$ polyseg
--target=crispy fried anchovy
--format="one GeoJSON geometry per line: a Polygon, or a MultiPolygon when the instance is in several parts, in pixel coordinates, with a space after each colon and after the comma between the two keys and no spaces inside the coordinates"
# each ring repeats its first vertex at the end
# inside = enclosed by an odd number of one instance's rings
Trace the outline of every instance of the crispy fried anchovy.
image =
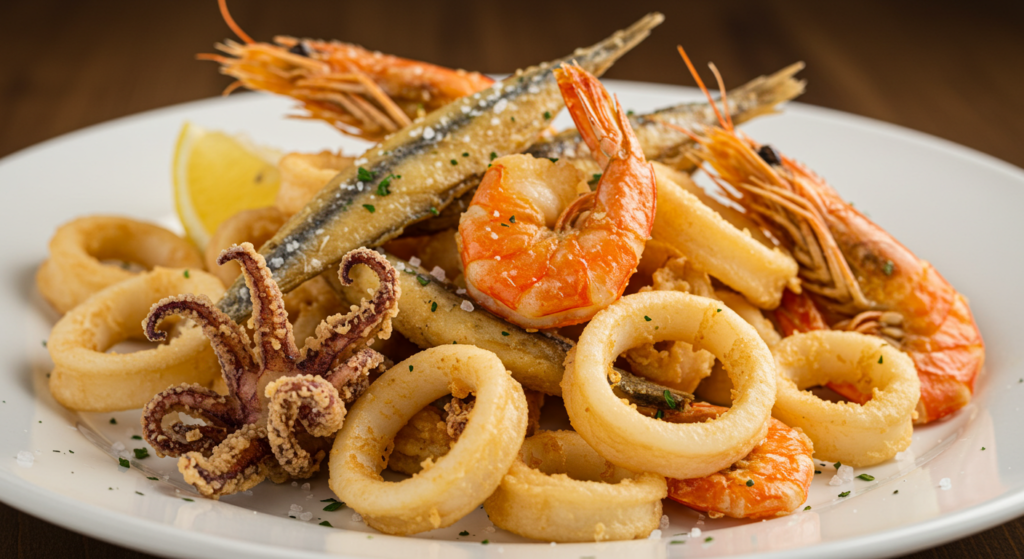
{"type": "Polygon", "coordinates": [[[665,411],[672,410],[681,411],[694,400],[693,395],[663,386],[615,367],[609,377],[609,383],[617,396],[625,398],[638,406],[652,408],[665,411]]]}
{"type": "MultiPolygon", "coordinates": [[[[575,51],[570,56],[518,72],[484,91],[459,99],[395,132],[330,181],[307,206],[294,215],[261,250],[281,291],[288,292],[336,262],[348,251],[362,246],[375,247],[401,234],[406,226],[432,216],[478,183],[493,156],[523,152],[548,125],[542,114],[557,111],[564,105],[552,69],[573,59],[589,72],[600,76],[620,57],[645,38],[664,18],[655,12],[596,45],[575,51]]],[[[252,307],[243,281],[234,283],[220,302],[219,308],[238,322],[248,316],[252,307]]]]}

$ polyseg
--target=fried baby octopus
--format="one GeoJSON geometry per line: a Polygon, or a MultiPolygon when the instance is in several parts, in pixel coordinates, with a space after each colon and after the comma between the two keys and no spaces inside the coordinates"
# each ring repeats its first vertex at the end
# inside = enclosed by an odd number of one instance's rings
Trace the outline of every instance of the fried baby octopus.
{"type": "Polygon", "coordinates": [[[229,394],[225,396],[196,384],[175,386],[155,396],[144,408],[142,419],[144,436],[160,456],[180,456],[178,467],[187,482],[211,499],[246,490],[269,477],[279,484],[291,478],[307,478],[317,471],[330,443],[326,438],[342,427],[347,407],[369,387],[369,372],[383,363],[385,357],[368,347],[375,337],[389,338],[400,292],[397,274],[384,257],[367,248],[354,249],[342,259],[339,274],[342,284],[349,285],[351,269],[360,263],[371,268],[381,281],[373,296],[346,315],[336,314],[323,321],[301,351],[297,348],[282,297],[263,257],[248,242],[224,250],[217,262],[237,261],[241,266],[254,308],[250,326],[254,331],[252,344],[244,329],[215,307],[207,296],[186,294],[166,298],[155,304],[142,325],[149,340],[164,340],[166,333],[156,329],[167,316],[179,315],[196,321],[210,340],[220,363],[229,394]],[[182,421],[179,413],[201,420],[202,424],[182,421]]]}

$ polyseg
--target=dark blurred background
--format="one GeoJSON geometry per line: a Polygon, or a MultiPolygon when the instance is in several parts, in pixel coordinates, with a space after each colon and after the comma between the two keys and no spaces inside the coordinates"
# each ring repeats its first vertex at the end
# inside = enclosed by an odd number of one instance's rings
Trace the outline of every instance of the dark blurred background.
{"type": "MultiPolygon", "coordinates": [[[[341,40],[397,55],[484,72],[504,72],[567,54],[577,47],[589,45],[654,9],[666,13],[666,22],[608,72],[606,77],[685,85],[693,85],[674,48],[681,43],[696,62],[714,61],[732,87],[798,60],[806,61],[807,92],[799,101],[875,118],[942,137],[1024,167],[1024,1],[949,2],[814,2],[809,0],[748,2],[724,1],[688,2],[522,0],[518,2],[412,2],[297,0],[230,0],[231,12],[244,30],[258,40],[268,41],[276,34],[341,40]]],[[[212,52],[213,43],[232,37],[213,0],[36,0],[28,1],[0,0],[0,157],[76,129],[137,112],[217,95],[230,83],[211,62],[195,62],[194,53],[212,52]]],[[[60,529],[0,504],[0,556],[25,558],[148,557],[60,529]]],[[[1024,547],[1024,521],[1018,520],[966,539],[912,556],[916,558],[976,557],[1020,557],[1024,547]]]]}

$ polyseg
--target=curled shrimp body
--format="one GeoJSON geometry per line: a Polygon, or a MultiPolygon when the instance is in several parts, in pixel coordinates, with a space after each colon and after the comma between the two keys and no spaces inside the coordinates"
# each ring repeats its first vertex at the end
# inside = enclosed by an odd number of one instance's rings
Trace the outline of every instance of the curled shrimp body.
{"type": "Polygon", "coordinates": [[[344,133],[374,141],[409,124],[416,118],[443,106],[454,100],[490,87],[494,80],[478,73],[456,70],[368,50],[360,46],[334,41],[313,40],[282,36],[274,37],[275,44],[256,42],[234,22],[227,10],[226,0],[219,0],[221,12],[226,22],[244,43],[228,41],[216,47],[227,55],[201,54],[198,58],[220,62],[222,72],[239,80],[229,87],[228,92],[240,86],[285,95],[300,101],[308,113],[307,118],[324,120],[344,133]]]}
{"type": "MultiPolygon", "coordinates": [[[[921,260],[892,236],[842,199],[830,185],[803,165],[735,131],[728,119],[720,119],[721,127],[707,128],[700,137],[696,156],[705,163],[721,190],[765,230],[791,252],[799,264],[804,294],[785,296],[776,317],[787,333],[825,328],[850,330],[882,337],[912,357],[922,385],[916,423],[925,423],[944,417],[970,402],[975,380],[984,362],[984,344],[966,300],[928,262],[921,260]]],[[[851,399],[862,403],[871,397],[852,386],[832,386],[851,399]]],[[[680,47],[683,56],[699,84],[698,76],[680,47]]]]}
{"type": "Polygon", "coordinates": [[[580,67],[565,65],[554,71],[566,106],[603,172],[591,193],[586,176],[566,162],[553,162],[522,154],[496,159],[485,174],[468,210],[461,217],[458,240],[468,291],[483,307],[525,328],[551,328],[584,322],[620,297],[637,265],[655,218],[656,185],[653,169],[646,159],[620,104],[610,97],[598,80],[580,67]]]}
{"type": "MultiPolygon", "coordinates": [[[[772,418],[764,442],[754,448],[749,455],[729,468],[702,478],[681,480],[668,479],[668,497],[693,509],[707,512],[713,519],[723,515],[735,518],[763,519],[786,515],[800,507],[806,500],[811,482],[814,476],[813,446],[809,438],[800,431],[772,418]]],[[[716,418],[729,409],[696,402],[686,412],[670,414],[664,419],[675,422],[701,422],[716,418]]]]}

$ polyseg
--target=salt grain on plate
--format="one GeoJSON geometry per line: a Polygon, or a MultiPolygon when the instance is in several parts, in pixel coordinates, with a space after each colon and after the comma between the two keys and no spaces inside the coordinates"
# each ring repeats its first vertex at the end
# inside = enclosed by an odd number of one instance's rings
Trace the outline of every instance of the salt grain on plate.
{"type": "Polygon", "coordinates": [[[414,256],[409,259],[409,263],[413,266],[415,267],[419,267],[422,263],[421,259],[415,256],[414,256]]]}
{"type": "Polygon", "coordinates": [[[494,526],[488,526],[483,530],[487,533],[494,533],[496,530],[494,526]]]}
{"type": "Polygon", "coordinates": [[[902,461],[912,459],[913,455],[911,451],[907,450],[907,451],[896,452],[895,459],[898,461],[902,461]]]}
{"type": "Polygon", "coordinates": [[[301,489],[304,491],[310,491],[311,487],[311,484],[307,482],[307,483],[302,484],[301,489]]]}
{"type": "Polygon", "coordinates": [[[445,271],[438,266],[436,266],[431,270],[430,275],[439,281],[445,281],[445,271]]]}
{"type": "Polygon", "coordinates": [[[463,310],[467,312],[471,312],[475,309],[472,303],[464,300],[459,307],[463,310]]]}
{"type": "Polygon", "coordinates": [[[701,532],[700,528],[695,527],[691,529],[690,536],[692,538],[698,538],[700,537],[702,532],[701,532]]]}
{"type": "Polygon", "coordinates": [[[119,452],[125,450],[125,445],[119,441],[112,443],[111,447],[115,452],[119,452]]]}
{"type": "Polygon", "coordinates": [[[940,489],[945,490],[950,490],[952,486],[950,478],[942,478],[939,483],[939,485],[940,489]]]}
{"type": "Polygon", "coordinates": [[[670,524],[670,520],[668,516],[667,515],[663,515],[660,520],[659,527],[662,530],[667,530],[670,524]]]}
{"type": "Polygon", "coordinates": [[[312,512],[304,512],[299,515],[299,519],[303,521],[308,521],[312,518],[313,514],[312,512]]]}
{"type": "Polygon", "coordinates": [[[353,513],[352,517],[351,517],[353,522],[362,522],[363,518],[362,517],[359,513],[353,513]]]}
{"type": "Polygon", "coordinates": [[[17,462],[19,466],[26,467],[30,467],[33,465],[35,457],[32,452],[28,451],[19,451],[17,455],[17,462]]]}
{"type": "Polygon", "coordinates": [[[655,529],[649,534],[648,538],[649,540],[653,540],[660,539],[662,536],[662,531],[659,529],[655,529]]]}

